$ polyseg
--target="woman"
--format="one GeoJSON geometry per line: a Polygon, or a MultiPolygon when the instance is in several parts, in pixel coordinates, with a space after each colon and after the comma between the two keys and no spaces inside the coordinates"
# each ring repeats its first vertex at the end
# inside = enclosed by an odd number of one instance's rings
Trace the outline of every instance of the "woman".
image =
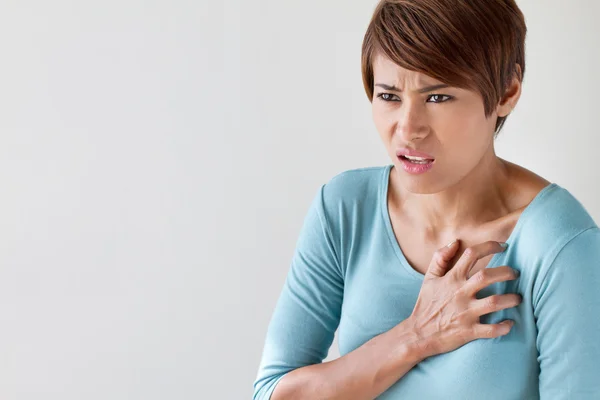
{"type": "Polygon", "coordinates": [[[364,85],[372,107],[375,124],[393,164],[345,171],[322,186],[313,200],[301,232],[286,281],[269,326],[262,359],[254,387],[254,399],[572,399],[600,399],[600,345],[596,338],[600,331],[600,230],[583,206],[564,188],[495,155],[494,140],[520,96],[525,67],[524,48],[526,29],[523,15],[513,0],[384,0],[379,3],[364,38],[362,64],[364,85]],[[338,327],[341,358],[322,364],[338,327]]]}

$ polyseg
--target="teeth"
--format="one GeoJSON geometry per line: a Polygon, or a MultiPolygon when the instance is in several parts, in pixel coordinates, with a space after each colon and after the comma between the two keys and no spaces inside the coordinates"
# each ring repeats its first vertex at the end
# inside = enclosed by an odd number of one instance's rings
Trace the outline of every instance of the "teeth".
{"type": "Polygon", "coordinates": [[[429,161],[411,161],[413,160],[409,161],[412,163],[421,164],[429,164],[429,161]]]}
{"type": "Polygon", "coordinates": [[[406,158],[410,160],[419,161],[428,161],[428,159],[420,157],[414,157],[406,155],[405,156],[406,158]]]}

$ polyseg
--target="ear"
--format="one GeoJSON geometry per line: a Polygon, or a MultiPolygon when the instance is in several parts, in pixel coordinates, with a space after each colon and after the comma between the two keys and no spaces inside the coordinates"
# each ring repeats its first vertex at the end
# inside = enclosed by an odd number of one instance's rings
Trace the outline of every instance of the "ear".
{"type": "Polygon", "coordinates": [[[511,113],[515,107],[520,97],[522,85],[521,80],[521,69],[519,65],[515,63],[515,73],[510,84],[500,102],[497,107],[497,113],[498,117],[504,117],[511,113]]]}

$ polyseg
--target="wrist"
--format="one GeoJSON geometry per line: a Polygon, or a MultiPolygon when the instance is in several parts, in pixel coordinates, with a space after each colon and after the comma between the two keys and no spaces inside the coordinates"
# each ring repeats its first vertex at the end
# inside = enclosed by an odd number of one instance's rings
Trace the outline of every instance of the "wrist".
{"type": "Polygon", "coordinates": [[[400,343],[403,347],[404,356],[410,360],[417,364],[427,358],[437,354],[435,350],[434,341],[429,337],[424,336],[420,331],[412,317],[410,316],[395,327],[396,332],[397,343],[400,343]]]}

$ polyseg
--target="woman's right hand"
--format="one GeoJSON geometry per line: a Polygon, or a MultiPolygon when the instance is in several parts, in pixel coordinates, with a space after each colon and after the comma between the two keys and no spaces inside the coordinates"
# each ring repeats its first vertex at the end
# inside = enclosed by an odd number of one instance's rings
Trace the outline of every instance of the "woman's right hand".
{"type": "Polygon", "coordinates": [[[476,293],[493,283],[516,279],[518,276],[515,270],[507,266],[482,269],[469,278],[469,273],[474,264],[480,259],[491,254],[502,252],[505,248],[495,241],[490,241],[467,248],[451,269],[450,264],[458,249],[458,240],[436,251],[426,274],[414,309],[407,321],[419,338],[419,342],[423,344],[421,349],[424,357],[450,352],[473,340],[481,338],[492,338],[508,334],[513,324],[509,319],[498,324],[481,324],[479,317],[485,314],[516,306],[522,302],[521,296],[517,294],[494,295],[480,299],[476,299],[476,293]]]}

